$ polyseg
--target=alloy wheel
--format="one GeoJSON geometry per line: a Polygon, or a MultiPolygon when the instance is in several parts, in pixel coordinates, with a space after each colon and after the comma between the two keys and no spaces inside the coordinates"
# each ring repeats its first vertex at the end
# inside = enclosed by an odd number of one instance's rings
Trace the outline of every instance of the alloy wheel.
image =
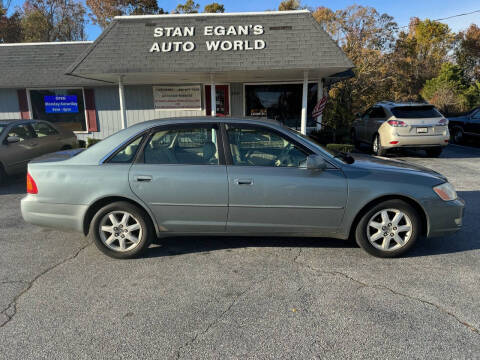
{"type": "Polygon", "coordinates": [[[412,222],[407,214],[397,209],[393,209],[383,209],[374,214],[370,219],[367,226],[367,237],[372,246],[382,251],[393,251],[401,248],[407,244],[412,235],[412,222]]]}
{"type": "Polygon", "coordinates": [[[101,240],[109,249],[120,252],[124,252],[129,251],[138,246],[142,237],[142,227],[139,221],[131,214],[125,211],[113,211],[106,214],[99,223],[99,232],[101,240]]]}
{"type": "Polygon", "coordinates": [[[374,139],[373,144],[373,152],[376,154],[378,152],[379,146],[379,138],[377,135],[374,139]]]}

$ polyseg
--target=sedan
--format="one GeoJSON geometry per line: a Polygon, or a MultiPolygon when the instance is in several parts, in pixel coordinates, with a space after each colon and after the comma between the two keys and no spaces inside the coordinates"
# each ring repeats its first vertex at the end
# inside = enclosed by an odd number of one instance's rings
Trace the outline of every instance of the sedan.
{"type": "Polygon", "coordinates": [[[131,258],[144,252],[153,240],[176,235],[211,235],[328,237],[346,240],[352,238],[367,252],[377,257],[396,257],[408,251],[419,238],[439,236],[456,232],[462,225],[464,203],[444,176],[428,169],[397,161],[332,152],[318,145],[312,140],[276,122],[264,120],[195,118],[177,119],[143,122],[114,134],[84,151],[73,150],[51,155],[29,162],[27,178],[27,196],[20,201],[24,221],[38,225],[75,230],[90,236],[101,251],[114,258],[131,258]]]}
{"type": "Polygon", "coordinates": [[[31,159],[45,154],[73,148],[77,147],[77,138],[73,132],[56,126],[50,122],[38,120],[0,120],[0,183],[8,176],[23,173],[27,170],[27,164],[31,159]]]}

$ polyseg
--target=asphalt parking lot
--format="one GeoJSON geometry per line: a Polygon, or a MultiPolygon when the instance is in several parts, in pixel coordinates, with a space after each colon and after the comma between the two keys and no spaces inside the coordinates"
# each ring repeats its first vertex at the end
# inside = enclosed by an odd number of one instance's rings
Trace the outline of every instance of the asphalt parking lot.
{"type": "Polygon", "coordinates": [[[415,358],[464,359],[480,358],[480,149],[450,145],[440,159],[432,159],[413,154],[396,158],[428,166],[446,175],[467,203],[464,229],[452,236],[420,241],[414,251],[399,259],[378,259],[345,242],[327,239],[217,238],[171,238],[161,246],[153,246],[145,258],[123,261],[106,258],[83,235],[41,228],[24,223],[20,216],[19,201],[25,191],[22,179],[0,187],[0,359],[134,359],[143,358],[204,359],[251,358],[266,359],[415,358]]]}

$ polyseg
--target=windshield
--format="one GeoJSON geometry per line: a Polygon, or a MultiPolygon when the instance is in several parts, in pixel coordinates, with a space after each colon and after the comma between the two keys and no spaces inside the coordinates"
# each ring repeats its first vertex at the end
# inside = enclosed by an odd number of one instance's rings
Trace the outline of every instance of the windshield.
{"type": "Polygon", "coordinates": [[[422,106],[405,106],[393,107],[391,110],[393,114],[396,118],[408,118],[413,119],[428,118],[432,118],[443,117],[434,106],[428,105],[422,106]]]}
{"type": "Polygon", "coordinates": [[[7,126],[6,124],[0,124],[0,135],[1,135],[3,131],[7,126]]]}

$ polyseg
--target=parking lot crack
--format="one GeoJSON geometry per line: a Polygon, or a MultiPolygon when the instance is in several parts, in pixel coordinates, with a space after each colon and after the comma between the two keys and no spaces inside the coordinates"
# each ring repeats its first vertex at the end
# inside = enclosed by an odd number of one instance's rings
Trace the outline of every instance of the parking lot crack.
{"type": "Polygon", "coordinates": [[[439,311],[447,315],[452,318],[460,324],[464,326],[471,331],[480,336],[480,329],[462,319],[457,315],[451,311],[444,307],[431,301],[418,297],[400,292],[384,285],[374,284],[370,284],[357,279],[345,273],[337,271],[332,271],[319,269],[312,266],[308,264],[298,261],[299,254],[294,261],[301,266],[305,267],[315,272],[335,276],[340,276],[359,285],[359,289],[364,287],[380,289],[387,291],[395,295],[400,296],[416,301],[418,301],[424,304],[435,308],[439,311]]]}
{"type": "MultiPolygon", "coordinates": [[[[26,281],[17,281],[17,283],[23,283],[27,284],[14,298],[9,304],[6,308],[1,311],[0,314],[3,315],[0,319],[0,328],[2,328],[12,320],[17,313],[17,303],[22,296],[27,293],[40,278],[56,268],[74,259],[87,247],[92,243],[88,242],[78,249],[71,255],[67,257],[53,265],[47,268],[43,271],[35,276],[30,282],[26,281]]],[[[9,283],[7,280],[5,283],[9,283]]]]}
{"type": "Polygon", "coordinates": [[[250,285],[245,289],[237,294],[225,309],[211,322],[207,325],[203,331],[198,332],[189,340],[185,343],[179,347],[176,353],[176,358],[180,359],[183,349],[184,349],[194,344],[197,340],[199,338],[206,334],[220,322],[242,297],[258,285],[266,280],[267,277],[265,277],[260,280],[255,282],[250,285]]]}

